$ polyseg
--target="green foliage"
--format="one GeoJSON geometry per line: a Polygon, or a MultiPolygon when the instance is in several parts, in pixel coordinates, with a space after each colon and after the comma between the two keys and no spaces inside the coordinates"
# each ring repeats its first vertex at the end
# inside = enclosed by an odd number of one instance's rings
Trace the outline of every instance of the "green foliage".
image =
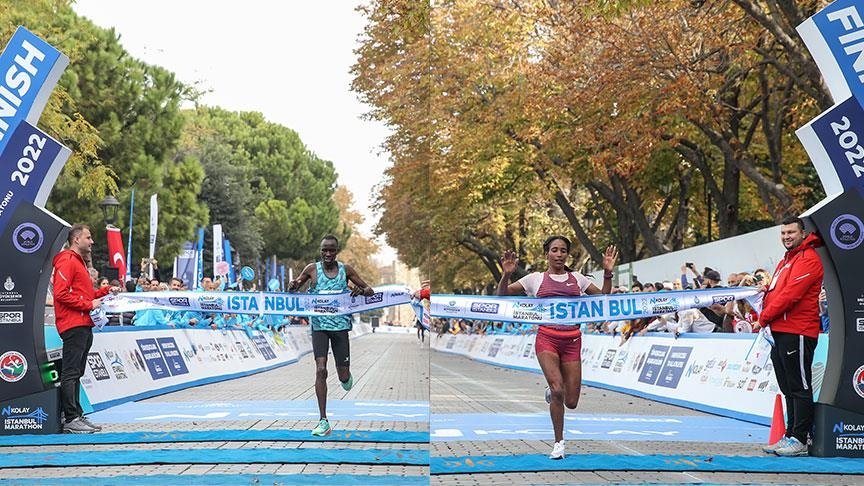
{"type": "Polygon", "coordinates": [[[210,208],[210,223],[222,223],[226,235],[244,258],[257,259],[259,255],[275,255],[281,259],[307,261],[315,258],[321,235],[337,231],[338,225],[338,209],[332,198],[335,187],[336,174],[330,162],[321,160],[307,149],[294,130],[266,121],[261,113],[245,112],[236,113],[213,107],[200,107],[187,113],[188,124],[184,135],[183,150],[199,158],[205,169],[206,175],[201,197],[210,208]]]}

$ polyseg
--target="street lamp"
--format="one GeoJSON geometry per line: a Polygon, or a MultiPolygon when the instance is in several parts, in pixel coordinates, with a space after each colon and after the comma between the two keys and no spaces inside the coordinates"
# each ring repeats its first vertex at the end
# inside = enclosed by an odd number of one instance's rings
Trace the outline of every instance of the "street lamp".
{"type": "Polygon", "coordinates": [[[106,225],[113,225],[117,217],[117,212],[120,205],[119,201],[111,194],[108,194],[103,200],[98,203],[103,215],[106,225]]]}

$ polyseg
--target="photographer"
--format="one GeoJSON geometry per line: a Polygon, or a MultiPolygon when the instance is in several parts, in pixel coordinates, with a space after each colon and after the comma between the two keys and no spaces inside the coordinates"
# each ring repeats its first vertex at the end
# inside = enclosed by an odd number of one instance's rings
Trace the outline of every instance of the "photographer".
{"type": "Polygon", "coordinates": [[[696,265],[692,262],[688,262],[681,266],[681,285],[683,289],[700,288],[703,286],[703,278],[701,274],[696,270],[696,265]],[[687,270],[690,270],[692,273],[694,278],[692,287],[688,283],[687,274],[687,270]]]}
{"type": "Polygon", "coordinates": [[[161,282],[162,280],[159,273],[158,262],[155,258],[141,258],[141,270],[142,274],[147,274],[145,275],[150,276],[151,269],[152,267],[152,277],[161,282]]]}

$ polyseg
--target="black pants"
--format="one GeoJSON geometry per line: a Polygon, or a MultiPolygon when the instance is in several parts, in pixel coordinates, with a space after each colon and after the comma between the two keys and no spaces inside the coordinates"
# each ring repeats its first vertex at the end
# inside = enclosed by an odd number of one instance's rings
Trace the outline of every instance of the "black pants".
{"type": "Polygon", "coordinates": [[[88,354],[93,342],[93,335],[91,326],[72,327],[60,335],[63,345],[62,365],[60,375],[61,407],[67,422],[83,415],[83,411],[80,405],[79,397],[80,393],[80,379],[83,375],[87,362],[88,354]]]}
{"type": "Polygon", "coordinates": [[[795,334],[779,332],[771,332],[776,343],[771,352],[771,357],[779,387],[785,399],[787,412],[786,435],[797,439],[807,445],[807,439],[811,432],[814,419],[814,410],[812,384],[812,365],[817,339],[795,334]]]}
{"type": "Polygon", "coordinates": [[[350,367],[350,347],[348,330],[336,331],[320,331],[312,330],[312,337],[313,357],[318,358],[327,357],[328,353],[328,348],[332,348],[335,363],[337,367],[350,367]]]}

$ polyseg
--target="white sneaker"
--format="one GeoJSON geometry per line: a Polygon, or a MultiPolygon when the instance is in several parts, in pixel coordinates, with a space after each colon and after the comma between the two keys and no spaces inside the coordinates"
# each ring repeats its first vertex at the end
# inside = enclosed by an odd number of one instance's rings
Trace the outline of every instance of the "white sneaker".
{"type": "Polygon", "coordinates": [[[784,457],[804,456],[808,455],[808,447],[802,443],[795,437],[790,437],[783,447],[778,448],[774,451],[776,455],[784,457]]]}
{"type": "Polygon", "coordinates": [[[565,448],[565,443],[562,439],[562,441],[554,443],[552,452],[549,456],[549,458],[554,460],[563,459],[565,456],[564,452],[565,448]]]}
{"type": "Polygon", "coordinates": [[[91,434],[96,432],[96,430],[85,423],[81,418],[82,417],[78,417],[63,425],[63,433],[82,434],[91,434]]]}
{"type": "Polygon", "coordinates": [[[786,445],[789,439],[788,437],[784,436],[776,442],[772,444],[766,446],[762,448],[762,451],[766,453],[772,454],[776,452],[776,450],[786,445]]]}

